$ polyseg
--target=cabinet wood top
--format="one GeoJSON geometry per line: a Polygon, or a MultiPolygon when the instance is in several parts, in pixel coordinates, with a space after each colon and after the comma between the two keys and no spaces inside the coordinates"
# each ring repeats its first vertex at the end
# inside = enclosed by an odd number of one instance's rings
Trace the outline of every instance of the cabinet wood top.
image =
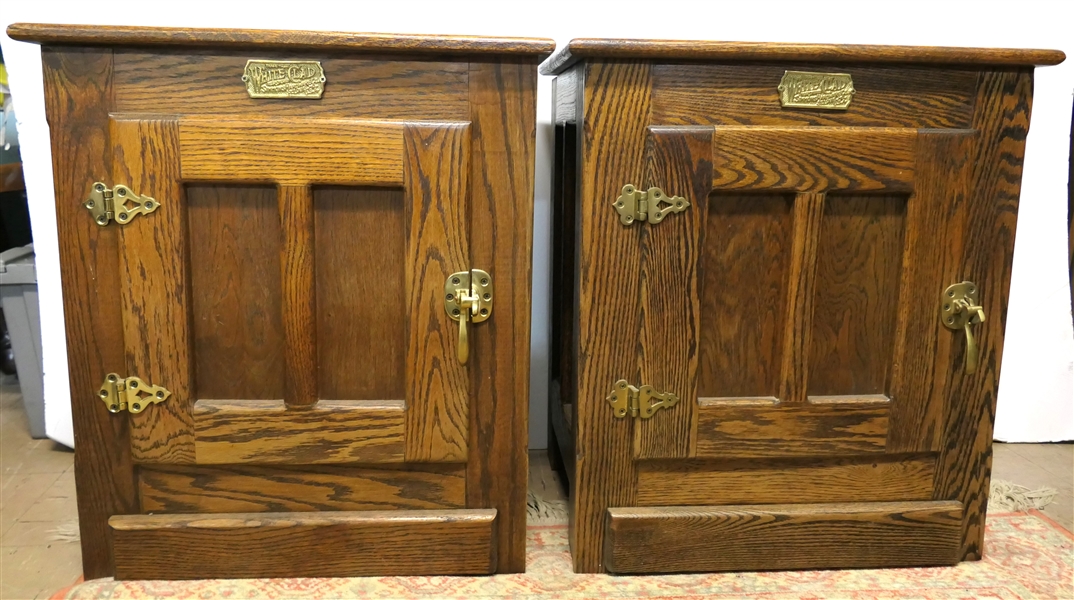
{"type": "Polygon", "coordinates": [[[368,53],[377,52],[419,54],[533,55],[545,57],[555,49],[555,43],[552,39],[408,34],[359,33],[338,32],[207,28],[199,29],[158,27],[76,25],[17,23],[7,27],[7,35],[13,39],[48,45],[113,46],[162,46],[341,51],[368,53]]]}
{"type": "Polygon", "coordinates": [[[868,45],[819,44],[666,40],[631,40],[580,38],[559,49],[540,66],[543,75],[557,75],[581,59],[643,59],[663,61],[776,61],[846,63],[881,63],[1008,66],[1055,65],[1065,60],[1065,54],[1057,50],[868,45]]]}

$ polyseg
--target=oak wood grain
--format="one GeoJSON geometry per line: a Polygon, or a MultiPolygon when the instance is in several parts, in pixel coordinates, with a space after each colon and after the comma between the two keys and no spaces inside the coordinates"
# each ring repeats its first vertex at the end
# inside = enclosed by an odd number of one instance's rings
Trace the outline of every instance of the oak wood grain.
{"type": "Polygon", "coordinates": [[[425,59],[388,60],[384,57],[326,54],[327,50],[297,54],[293,51],[269,51],[250,49],[159,52],[120,47],[116,52],[116,107],[123,112],[177,114],[248,119],[282,117],[390,120],[464,121],[470,119],[467,92],[467,66],[465,62],[425,59]],[[321,63],[327,80],[322,98],[315,100],[251,98],[241,77],[249,59],[274,60],[316,60],[321,63]],[[160,93],[161,88],[167,88],[169,93],[160,93]]]}
{"type": "Polygon", "coordinates": [[[649,419],[636,421],[634,431],[634,457],[639,458],[684,458],[692,455],[695,441],[698,354],[701,320],[699,261],[707,219],[708,197],[712,187],[712,128],[654,128],[649,131],[646,163],[648,184],[660,187],[669,195],[684,196],[692,205],[683,213],[672,213],[656,227],[644,226],[641,243],[640,298],[642,314],[639,338],[639,385],[652,385],[657,391],[674,393],[681,401],[674,409],[661,411],[649,419]]]}
{"type": "Polygon", "coordinates": [[[946,334],[946,329],[937,326],[938,300],[943,290],[952,283],[961,281],[961,249],[964,243],[965,218],[969,197],[970,162],[975,152],[975,133],[967,131],[930,131],[919,133],[916,175],[913,193],[906,206],[905,255],[899,300],[890,390],[893,400],[887,448],[892,452],[939,451],[943,432],[943,415],[949,390],[949,371],[957,338],[946,334]]]}
{"type": "Polygon", "coordinates": [[[973,108],[974,70],[956,66],[948,69],[907,66],[868,66],[809,63],[796,64],[778,63],[734,64],[663,64],[654,66],[653,110],[655,123],[670,125],[736,125],[798,127],[809,126],[938,128],[964,128],[969,126],[973,108]],[[781,106],[777,87],[787,69],[848,74],[852,77],[856,91],[849,107],[844,111],[785,108],[781,106]]]}
{"type": "Polygon", "coordinates": [[[722,457],[714,460],[669,463],[663,462],[644,462],[639,464],[637,506],[704,505],[786,503],[864,502],[921,500],[932,500],[936,455],[875,455],[871,457],[820,459],[811,457],[793,460],[730,460],[722,457]]]}
{"type": "Polygon", "coordinates": [[[277,192],[279,220],[283,241],[280,254],[281,307],[283,332],[285,377],[284,400],[289,408],[312,406],[318,401],[317,379],[317,341],[314,263],[315,244],[313,194],[309,185],[281,185],[277,192]]]}
{"type": "Polygon", "coordinates": [[[702,251],[701,328],[699,339],[700,369],[698,375],[698,396],[702,398],[767,396],[774,397],[779,393],[781,361],[787,307],[779,300],[787,294],[788,271],[791,255],[793,197],[785,194],[744,194],[714,193],[709,199],[708,219],[702,251]],[[749,282],[745,285],[728,285],[732,282],[749,282]]]}
{"type": "Polygon", "coordinates": [[[326,31],[271,30],[207,28],[77,25],[18,23],[9,25],[7,32],[13,39],[48,44],[163,46],[192,46],[295,49],[344,50],[350,53],[365,52],[386,52],[419,54],[442,53],[507,55],[514,54],[546,56],[556,47],[554,41],[546,38],[521,38],[480,36],[334,32],[326,31]]]}
{"type": "Polygon", "coordinates": [[[633,419],[615,419],[605,399],[613,383],[620,378],[638,382],[640,376],[636,347],[640,323],[640,243],[644,224],[623,227],[611,204],[627,182],[641,181],[645,174],[645,142],[650,122],[650,67],[642,63],[625,62],[587,65],[583,104],[580,181],[578,203],[580,268],[578,278],[577,389],[576,456],[571,538],[573,564],[576,572],[602,572],[603,522],[606,507],[634,505],[633,419]]]}
{"type": "Polygon", "coordinates": [[[405,250],[404,196],[402,190],[377,188],[314,187],[317,350],[319,397],[324,399],[379,400],[404,398],[406,326],[406,307],[398,300],[405,296],[405,278],[403,261],[405,250]]]}
{"type": "Polygon", "coordinates": [[[965,339],[961,331],[944,331],[941,335],[951,336],[955,348],[946,367],[951,391],[944,412],[944,438],[938,463],[935,498],[960,500],[966,507],[962,528],[961,557],[966,560],[980,559],[984,551],[983,539],[991,470],[993,431],[1007,311],[1022,167],[1031,111],[1033,82],[1031,69],[981,73],[978,83],[973,126],[978,132],[976,151],[970,164],[970,198],[974,199],[966,208],[965,227],[958,280],[972,280],[980,287],[980,299],[989,319],[986,326],[978,326],[975,332],[979,349],[980,364],[975,374],[964,374],[965,339]]]}
{"type": "Polygon", "coordinates": [[[189,181],[274,182],[283,185],[333,184],[399,186],[403,184],[403,123],[289,117],[276,119],[251,118],[239,119],[190,117],[179,119],[183,179],[189,181]]]}
{"type": "Polygon", "coordinates": [[[824,44],[794,43],[640,39],[631,38],[576,38],[560,49],[541,65],[541,73],[547,75],[557,74],[580,59],[591,58],[616,59],[656,59],[662,61],[686,60],[691,61],[821,61],[836,63],[910,63],[948,65],[1049,65],[1061,63],[1065,57],[1063,52],[1056,50],[922,46],[824,44]]]}
{"type": "Polygon", "coordinates": [[[289,410],[282,400],[201,400],[194,405],[195,447],[198,464],[264,463],[299,464],[403,462],[404,440],[404,406],[398,401],[367,402],[321,401],[311,407],[300,410],[289,410]]]}
{"type": "Polygon", "coordinates": [[[269,400],[284,398],[284,348],[282,318],[280,253],[283,247],[276,189],[270,186],[253,186],[192,184],[186,186],[193,331],[197,398],[269,400]]]}
{"type": "Polygon", "coordinates": [[[138,472],[139,498],[142,511],[148,513],[192,513],[428,509],[465,508],[465,471],[459,466],[423,465],[419,467],[379,465],[374,468],[366,466],[278,466],[234,465],[203,467],[154,465],[141,467],[138,472]]]}
{"type": "Polygon", "coordinates": [[[795,196],[792,210],[793,220],[790,267],[785,298],[779,395],[781,401],[791,403],[800,403],[806,400],[809,373],[808,362],[811,347],[812,321],[816,291],[817,256],[823,220],[825,199],[825,193],[800,193],[795,196]]]}
{"type": "Polygon", "coordinates": [[[108,118],[112,96],[113,68],[111,51],[104,49],[69,48],[61,49],[44,48],[41,52],[46,105],[50,125],[58,235],[65,243],[59,247],[69,379],[74,434],[79,450],[74,457],[82,563],[87,578],[110,576],[114,567],[108,518],[114,514],[135,513],[138,509],[128,420],[111,414],[95,394],[108,373],[126,370],[119,268],[119,233],[117,229],[97,226],[82,205],[93,182],[111,176],[113,155],[108,118]]]}
{"type": "Polygon", "coordinates": [[[469,459],[466,476],[468,506],[496,508],[497,514],[498,573],[524,572],[526,565],[526,483],[528,479],[528,443],[531,281],[537,82],[536,63],[471,61],[469,70],[472,148],[470,192],[470,254],[473,267],[489,270],[495,285],[494,315],[474,330],[469,367],[471,402],[469,428],[469,459]]]}
{"type": "MultiPolygon", "coordinates": [[[[896,314],[899,304],[899,284],[904,257],[906,197],[898,195],[827,194],[817,250],[812,316],[809,320],[808,394],[817,396],[879,394],[888,394],[895,341],[896,314]]],[[[929,260],[929,256],[919,256],[913,260],[929,260]]]]}
{"type": "Polygon", "coordinates": [[[893,502],[629,508],[609,508],[605,552],[608,570],[617,573],[640,573],[828,568],[858,568],[952,564],[959,562],[959,526],[964,512],[961,503],[950,501],[893,502]]]}
{"type": "MultiPolygon", "coordinates": [[[[469,199],[471,143],[469,124],[413,125],[405,126],[403,136],[406,221],[405,296],[407,319],[405,454],[407,462],[461,462],[467,459],[470,398],[469,371],[457,360],[458,324],[445,312],[443,297],[444,284],[452,273],[479,267],[471,264],[469,238],[469,199]]],[[[478,338],[480,327],[471,324],[470,338],[478,338]]]]}
{"type": "Polygon", "coordinates": [[[282,577],[347,577],[377,575],[489,574],[495,570],[496,558],[495,529],[497,512],[493,508],[427,511],[369,511],[234,513],[185,515],[122,515],[109,520],[114,535],[117,560],[116,579],[180,579],[282,577]],[[429,548],[450,548],[451,552],[430,552],[429,548]]]}
{"type": "Polygon", "coordinates": [[[828,130],[813,128],[758,128],[717,126],[713,139],[713,188],[719,190],[783,190],[805,192],[844,190],[864,190],[909,191],[914,177],[916,131],[902,128],[841,128],[828,130]]]}
{"type": "Polygon", "coordinates": [[[797,402],[762,404],[708,401],[700,404],[698,418],[696,456],[704,457],[846,456],[884,452],[888,430],[890,402],[838,403],[803,403],[797,402]]]}
{"type": "Polygon", "coordinates": [[[192,404],[193,365],[187,265],[184,254],[185,227],[183,194],[178,171],[178,134],[175,119],[134,120],[114,119],[109,122],[113,147],[113,179],[129,186],[135,193],[153,197],[160,207],[153,213],[137,217],[121,228],[119,266],[123,284],[122,289],[123,325],[128,369],[119,376],[139,376],[150,384],[165,386],[172,394],[167,400],[130,416],[132,456],[136,462],[194,463],[192,404]]]}

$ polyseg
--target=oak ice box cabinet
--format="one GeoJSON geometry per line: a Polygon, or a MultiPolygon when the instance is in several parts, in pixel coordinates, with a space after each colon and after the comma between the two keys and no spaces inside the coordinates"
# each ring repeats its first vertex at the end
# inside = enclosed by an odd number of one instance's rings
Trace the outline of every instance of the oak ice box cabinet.
{"type": "Polygon", "coordinates": [[[939,565],[980,558],[990,471],[992,433],[1025,139],[1029,125],[1033,67],[1062,62],[1058,51],[578,39],[544,62],[541,72],[555,76],[550,444],[568,474],[572,504],[570,541],[576,571],[628,573],[939,565]]]}
{"type": "Polygon", "coordinates": [[[523,571],[525,564],[530,277],[537,63],[555,47],[551,40],[275,31],[203,30],[13,24],[10,37],[41,44],[53,156],[76,449],[75,464],[85,578],[183,578],[470,574],[523,571]]]}

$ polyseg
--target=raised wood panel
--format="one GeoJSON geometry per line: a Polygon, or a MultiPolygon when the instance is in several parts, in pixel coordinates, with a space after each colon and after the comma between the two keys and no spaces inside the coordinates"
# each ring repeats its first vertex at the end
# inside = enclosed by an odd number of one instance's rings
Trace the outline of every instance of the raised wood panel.
{"type": "MultiPolygon", "coordinates": [[[[113,56],[109,49],[41,49],[46,106],[50,125],[58,236],[66,243],[58,245],[71,398],[93,399],[106,374],[126,367],[122,321],[121,280],[119,268],[119,228],[97,226],[82,205],[93,182],[111,175],[114,159],[108,117],[113,97],[113,56]]],[[[107,522],[111,515],[137,512],[136,484],[132,465],[129,420],[110,413],[102,401],[73,401],[71,418],[80,449],[74,456],[82,563],[86,578],[109,577],[115,569],[107,522]]]]}
{"type": "Polygon", "coordinates": [[[708,571],[929,566],[959,562],[960,525],[963,514],[962,503],[949,501],[900,502],[628,508],[608,508],[605,550],[607,570],[616,573],[647,573],[708,571]]]}
{"type": "Polygon", "coordinates": [[[645,225],[623,227],[611,205],[627,181],[641,181],[645,173],[645,143],[650,123],[650,65],[629,62],[586,65],[580,150],[578,254],[583,258],[578,274],[578,326],[576,346],[577,357],[576,457],[572,522],[571,549],[575,572],[603,572],[601,553],[604,535],[604,510],[609,506],[630,506],[634,504],[633,419],[615,419],[604,399],[617,379],[638,380],[639,370],[637,351],[640,283],[640,241],[645,225]]]}
{"type": "Polygon", "coordinates": [[[638,384],[651,385],[658,391],[675,393],[682,401],[673,411],[665,411],[651,419],[635,421],[634,457],[643,458],[685,458],[693,454],[693,432],[696,427],[696,403],[691,400],[697,396],[698,347],[702,320],[701,311],[699,266],[712,178],[712,130],[708,128],[655,128],[650,131],[648,143],[647,180],[670,194],[685,196],[691,205],[686,213],[668,215],[657,228],[646,231],[641,248],[641,318],[639,341],[640,377],[638,384]]]}
{"type": "Polygon", "coordinates": [[[859,191],[884,190],[889,191],[910,191],[914,178],[916,130],[887,128],[841,128],[835,129],[789,128],[725,127],[715,127],[713,157],[713,188],[719,190],[752,190],[827,191],[838,190],[859,191]]]}
{"type": "Polygon", "coordinates": [[[733,125],[800,126],[826,125],[865,127],[951,128],[969,128],[973,107],[977,71],[959,69],[809,64],[805,63],[789,64],[756,63],[752,64],[661,64],[653,67],[653,122],[662,125],[733,125]],[[781,108],[777,88],[786,69],[810,71],[847,73],[852,76],[856,92],[847,111],[788,109],[781,108]]]}
{"type": "Polygon", "coordinates": [[[904,254],[904,239],[906,197],[887,195],[880,196],[827,194],[821,223],[815,276],[808,365],[808,395],[840,395],[888,394],[895,339],[896,314],[899,304],[899,284],[904,254]]]}
{"type": "Polygon", "coordinates": [[[932,500],[935,466],[935,455],[915,457],[877,456],[870,458],[851,458],[784,460],[746,460],[730,461],[722,458],[709,461],[694,461],[682,463],[646,462],[639,466],[637,503],[641,506],[853,502],[932,500]]]}
{"type": "Polygon", "coordinates": [[[193,369],[187,264],[184,259],[185,247],[184,201],[178,169],[179,153],[176,120],[119,120],[110,121],[114,158],[112,171],[114,180],[124,183],[136,193],[152,197],[160,204],[155,213],[139,216],[121,229],[119,266],[122,280],[123,329],[127,363],[118,376],[138,376],[151,384],[165,386],[172,394],[166,401],[149,407],[137,414],[130,413],[132,457],[139,462],[194,463],[194,430],[191,410],[193,403],[193,369]]]}
{"type": "Polygon", "coordinates": [[[143,466],[138,470],[139,498],[142,511],[146,513],[194,513],[419,509],[462,508],[466,506],[464,469],[458,466],[403,467],[396,469],[344,466],[267,467],[248,465],[231,465],[215,467],[162,466],[143,466]]]}
{"type": "Polygon", "coordinates": [[[182,178],[188,181],[228,181],[273,182],[286,185],[330,184],[400,186],[403,182],[403,123],[335,119],[285,118],[276,119],[188,118],[180,119],[180,142],[182,157],[182,178]]]}
{"type": "Polygon", "coordinates": [[[385,511],[235,513],[187,515],[127,515],[110,518],[116,558],[116,579],[186,579],[282,577],[338,577],[406,575],[487,574],[496,570],[495,513],[493,508],[432,511],[385,511]],[[437,553],[431,548],[451,548],[437,553]]]}
{"type": "Polygon", "coordinates": [[[702,400],[699,407],[697,457],[755,457],[812,456],[843,456],[884,452],[889,422],[890,402],[847,403],[760,403],[702,400]]]}
{"type": "Polygon", "coordinates": [[[786,312],[784,303],[776,300],[786,296],[791,252],[792,214],[793,198],[786,195],[736,195],[716,193],[708,198],[709,209],[701,261],[701,329],[699,339],[700,364],[697,391],[699,397],[728,397],[777,396],[779,389],[781,358],[786,312]]]}
{"type": "Polygon", "coordinates": [[[282,237],[277,208],[276,190],[268,186],[245,186],[190,184],[186,188],[191,286],[191,304],[195,362],[196,398],[239,399],[277,399],[284,397],[284,376],[280,254],[282,250],[282,237]]]}
{"type": "MultiPolygon", "coordinates": [[[[439,124],[435,125],[408,125],[405,129],[405,199],[406,217],[405,296],[407,320],[405,454],[407,462],[461,462],[467,459],[470,399],[469,372],[457,359],[458,324],[447,315],[443,305],[444,284],[452,273],[479,267],[471,264],[469,241],[470,130],[468,124],[439,124]]],[[[472,338],[480,327],[470,323],[472,338]]]]}
{"type": "Polygon", "coordinates": [[[405,305],[399,300],[405,296],[404,258],[405,252],[404,196],[402,190],[369,188],[315,187],[313,191],[315,219],[316,320],[318,393],[321,399],[382,400],[404,398],[406,323],[405,305]]]}
{"type": "Polygon", "coordinates": [[[468,506],[491,507],[497,509],[498,573],[524,572],[526,567],[526,483],[528,476],[528,446],[531,278],[537,84],[536,64],[474,61],[470,65],[470,98],[473,122],[471,128],[473,154],[470,184],[470,247],[472,264],[480,269],[490,265],[496,292],[493,314],[470,339],[477,351],[470,356],[470,388],[472,395],[469,426],[469,457],[466,475],[468,506]]]}
{"type": "Polygon", "coordinates": [[[466,120],[470,117],[467,96],[467,62],[387,60],[372,58],[338,58],[290,53],[257,51],[232,54],[215,52],[151,53],[135,50],[116,52],[116,101],[118,110],[147,113],[200,114],[219,116],[309,117],[384,120],[466,120]],[[323,98],[313,101],[286,99],[251,99],[241,78],[247,59],[319,60],[327,78],[323,98]]]}
{"type": "Polygon", "coordinates": [[[309,408],[289,410],[282,400],[203,400],[195,403],[194,416],[196,432],[195,447],[198,464],[258,463],[302,464],[403,462],[403,404],[397,401],[369,402],[321,401],[309,408]]]}

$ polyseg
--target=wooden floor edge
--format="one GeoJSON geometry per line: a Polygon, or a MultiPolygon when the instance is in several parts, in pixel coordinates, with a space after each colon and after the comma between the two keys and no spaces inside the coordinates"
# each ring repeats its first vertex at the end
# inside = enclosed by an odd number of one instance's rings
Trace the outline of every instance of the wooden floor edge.
{"type": "Polygon", "coordinates": [[[645,507],[608,508],[606,512],[603,564],[612,573],[655,573],[928,566],[956,564],[960,560],[961,528],[964,506],[958,501],[920,501],[758,505],[645,507]]]}
{"type": "Polygon", "coordinates": [[[118,515],[109,519],[116,559],[115,579],[175,579],[424,575],[473,575],[494,573],[497,563],[496,527],[498,514],[496,509],[461,509],[453,510],[429,510],[118,515]],[[450,552],[429,552],[433,548],[451,548],[450,552]]]}

